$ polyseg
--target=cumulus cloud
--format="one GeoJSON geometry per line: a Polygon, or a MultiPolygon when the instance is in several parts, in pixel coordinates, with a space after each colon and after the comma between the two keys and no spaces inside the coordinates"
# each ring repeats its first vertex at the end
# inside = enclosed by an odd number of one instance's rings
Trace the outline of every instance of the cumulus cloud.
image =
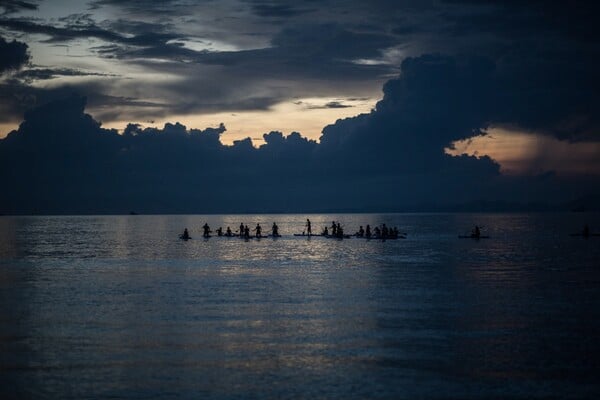
{"type": "MultiPolygon", "coordinates": [[[[113,71],[95,71],[86,79],[51,85],[28,85],[34,79],[42,80],[63,72],[63,78],[80,74],[78,68],[57,67],[11,74],[0,83],[0,120],[21,114],[25,109],[76,93],[88,96],[95,118],[105,121],[154,119],[174,115],[245,110],[267,110],[279,102],[321,97],[326,108],[341,108],[348,104],[331,99],[357,98],[374,95],[372,88],[400,72],[400,76],[385,83],[382,99],[373,112],[336,122],[325,128],[319,144],[297,134],[267,133],[264,145],[256,149],[249,138],[224,147],[218,139],[225,127],[197,131],[174,122],[159,129],[130,125],[122,137],[89,121],[80,105],[62,104],[71,125],[49,119],[46,112],[28,114],[21,128],[0,143],[3,173],[16,176],[36,168],[40,178],[28,174],[36,195],[29,197],[21,181],[8,179],[17,188],[3,204],[28,206],[30,210],[51,204],[75,210],[81,203],[115,209],[128,202],[142,204],[149,210],[211,211],[219,203],[220,211],[239,210],[239,198],[230,192],[249,193],[244,205],[256,210],[281,210],[352,207],[391,209],[436,198],[448,202],[521,193],[522,197],[541,198],[580,192],[584,182],[558,183],[554,174],[538,181],[509,179],[500,175],[497,164],[489,158],[447,156],[443,150],[454,141],[475,137],[491,126],[510,126],[570,141],[598,141],[600,129],[600,82],[594,2],[579,2],[575,8],[554,2],[521,2],[454,0],[431,3],[383,0],[372,2],[275,2],[260,0],[211,2],[98,0],[91,5],[118,10],[119,18],[101,21],[86,12],[50,20],[1,16],[0,27],[12,34],[44,34],[47,42],[78,45],[91,37],[89,51],[114,65],[135,69],[133,76],[112,76],[113,71]],[[72,178],[71,200],[50,190],[60,173],[41,165],[62,165],[62,158],[49,156],[53,151],[72,163],[59,170],[72,178]],[[222,45],[204,49],[189,45],[220,40],[222,45]],[[84,139],[64,132],[92,132],[84,139]],[[25,164],[23,153],[36,155],[25,164]],[[64,154],[65,147],[79,150],[64,154]]],[[[13,10],[24,10],[34,3],[9,2],[13,10]]],[[[13,51],[20,43],[1,41],[13,51]]],[[[17,68],[26,64],[22,56],[13,68],[17,68]]]]}
{"type": "Polygon", "coordinates": [[[104,128],[84,111],[85,100],[76,96],[53,102],[28,112],[19,129],[0,142],[0,177],[9,189],[0,202],[2,212],[125,212],[132,209],[142,212],[254,212],[340,210],[401,210],[416,206],[442,207],[485,199],[565,200],[565,196],[585,194],[598,177],[561,181],[555,174],[539,179],[501,176],[497,163],[487,157],[462,156],[456,157],[445,154],[444,149],[449,142],[471,135],[497,117],[493,107],[478,103],[480,87],[473,85],[470,90],[462,90],[469,78],[479,83],[494,76],[494,66],[480,60],[460,61],[440,56],[427,56],[405,61],[402,76],[385,84],[383,98],[371,113],[340,121],[325,128],[320,144],[295,133],[286,136],[277,131],[264,134],[264,144],[256,149],[249,138],[225,147],[219,139],[226,129],[223,125],[202,130],[190,129],[179,123],[169,123],[160,128],[146,128],[131,123],[122,135],[104,128]]]}

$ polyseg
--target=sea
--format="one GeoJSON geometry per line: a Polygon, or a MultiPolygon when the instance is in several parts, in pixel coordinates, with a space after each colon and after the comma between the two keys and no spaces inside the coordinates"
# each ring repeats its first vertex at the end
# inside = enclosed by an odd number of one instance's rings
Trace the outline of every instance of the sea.
{"type": "Polygon", "coordinates": [[[31,216],[0,216],[0,399],[515,399],[595,399],[600,397],[600,237],[572,237],[588,223],[592,231],[600,231],[600,213],[456,214],[414,214],[31,216]],[[293,236],[304,231],[307,217],[311,220],[313,233],[337,220],[348,234],[367,224],[395,226],[408,236],[398,240],[335,239],[293,236]],[[275,221],[283,237],[245,240],[237,238],[202,237],[202,226],[207,222],[211,229],[261,224],[265,234],[275,221]],[[489,239],[458,239],[478,224],[489,239]],[[186,227],[193,239],[178,239],[186,227]]]}

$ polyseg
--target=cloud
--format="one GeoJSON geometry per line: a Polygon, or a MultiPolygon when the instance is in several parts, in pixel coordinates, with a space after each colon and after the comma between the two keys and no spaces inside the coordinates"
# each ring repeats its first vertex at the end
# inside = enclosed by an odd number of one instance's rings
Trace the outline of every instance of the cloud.
{"type": "Polygon", "coordinates": [[[49,36],[48,42],[59,42],[73,40],[79,38],[88,38],[93,37],[108,41],[118,41],[125,40],[125,38],[112,32],[107,31],[97,27],[95,25],[87,26],[60,27],[39,23],[32,19],[14,18],[9,19],[4,19],[0,20],[0,27],[25,33],[43,34],[49,36]]]}
{"type": "MultiPolygon", "coordinates": [[[[74,41],[87,38],[97,38],[90,50],[101,57],[112,60],[115,64],[132,65],[148,74],[160,74],[171,79],[146,79],[140,74],[129,80],[126,73],[120,73],[118,67],[109,71],[94,71],[94,76],[112,78],[115,72],[123,77],[121,84],[115,84],[115,79],[107,79],[102,83],[91,84],[65,80],[52,86],[57,89],[58,84],[81,89],[76,92],[89,97],[91,106],[96,107],[99,99],[116,97],[129,98],[133,93],[141,99],[160,96],[165,107],[159,110],[142,107],[135,110],[135,103],[114,113],[105,111],[112,103],[107,103],[95,114],[104,120],[111,118],[155,118],[176,114],[204,113],[228,111],[265,110],[292,97],[304,96],[354,97],[374,92],[363,90],[369,81],[380,80],[392,70],[387,65],[358,65],[352,62],[352,58],[373,56],[393,42],[393,38],[386,34],[351,29],[335,24],[289,24],[273,33],[268,47],[248,50],[207,51],[189,49],[184,44],[194,38],[199,40],[202,36],[187,36],[175,22],[160,23],[120,19],[113,21],[94,22],[88,14],[74,14],[61,19],[60,23],[23,19],[6,19],[0,21],[6,28],[25,33],[41,33],[49,36],[48,41],[54,43],[74,41]],[[88,89],[100,90],[91,93],[88,89]]],[[[41,71],[22,74],[23,79],[43,78],[41,71]]]]}
{"type": "Polygon", "coordinates": [[[18,69],[27,64],[30,58],[28,51],[28,47],[26,43],[19,42],[15,40],[11,42],[6,41],[4,38],[0,37],[0,74],[1,74],[7,71],[18,69]]]}
{"type": "Polygon", "coordinates": [[[384,97],[371,113],[339,121],[325,128],[319,144],[296,133],[285,136],[279,131],[263,134],[264,144],[256,149],[250,139],[236,141],[233,146],[224,146],[219,139],[226,129],[223,125],[202,130],[190,129],[179,123],[170,123],[161,128],[146,128],[131,123],[122,135],[104,128],[84,111],[85,101],[76,95],[28,111],[19,129],[0,142],[0,177],[8,189],[0,201],[1,212],[126,212],[132,209],[141,212],[250,212],[349,210],[402,210],[417,206],[439,208],[486,199],[537,201],[551,199],[562,201],[587,193],[598,184],[598,177],[581,177],[565,180],[553,174],[541,178],[501,176],[498,164],[488,157],[461,156],[455,157],[445,154],[444,149],[451,141],[470,137],[490,122],[504,116],[504,110],[497,111],[494,103],[479,102],[482,93],[495,82],[496,70],[490,62],[477,59],[462,60],[436,55],[430,55],[404,61],[400,78],[389,81],[384,87],[384,97]]]}
{"type": "Polygon", "coordinates": [[[332,101],[327,103],[326,103],[324,107],[327,108],[346,108],[353,107],[350,105],[346,105],[338,101],[332,101]]]}
{"type": "Polygon", "coordinates": [[[35,2],[31,2],[16,0],[3,0],[2,4],[0,4],[0,15],[6,15],[11,14],[17,12],[21,10],[37,10],[38,6],[35,2]]]}
{"type": "MultiPolygon", "coordinates": [[[[594,24],[594,2],[578,3],[578,7],[566,7],[557,2],[449,1],[435,3],[379,1],[371,2],[257,1],[194,2],[175,0],[156,2],[145,0],[130,1],[104,0],[93,2],[92,10],[55,19],[0,18],[0,25],[12,32],[46,34],[50,43],[66,43],[70,46],[92,37],[89,49],[98,57],[109,59],[112,66],[134,67],[143,73],[176,76],[176,81],[158,82],[137,74],[134,93],[142,100],[159,92],[168,108],[158,111],[160,115],[213,112],[215,105],[225,105],[223,111],[248,110],[251,97],[261,99],[255,108],[259,111],[279,102],[299,97],[338,97],[372,95],[377,85],[397,73],[400,62],[406,58],[439,51],[462,58],[467,53],[492,60],[504,86],[514,85],[503,102],[522,102],[517,92],[522,91],[534,108],[518,117],[527,129],[539,129],[561,138],[588,140],[594,137],[598,78],[597,30],[594,24]],[[94,7],[116,17],[100,21],[94,7]],[[241,95],[257,90],[262,91],[260,96],[241,95]],[[214,99],[207,99],[207,93],[214,93],[214,99]]],[[[131,84],[116,85],[108,83],[96,86],[108,97],[131,97],[131,84]]],[[[140,116],[148,109],[126,110],[140,116]]],[[[92,99],[102,97],[91,93],[83,93],[92,99]]],[[[508,109],[506,120],[515,113],[508,109]]]]}
{"type": "MultiPolygon", "coordinates": [[[[0,17],[4,31],[48,35],[48,42],[77,46],[90,42],[91,52],[116,69],[92,71],[87,79],[67,80],[82,71],[77,67],[56,66],[11,74],[0,85],[0,121],[22,114],[25,109],[76,93],[87,96],[95,118],[103,121],[156,119],[175,115],[248,110],[267,110],[281,102],[321,97],[325,108],[347,107],[348,103],[333,100],[373,96],[375,86],[401,73],[384,86],[384,96],[373,112],[336,122],[325,128],[319,144],[295,134],[268,133],[264,145],[256,149],[249,138],[224,147],[217,138],[224,131],[193,130],[176,123],[155,129],[132,125],[122,137],[83,121],[81,108],[69,104],[74,124],[93,133],[82,142],[64,140],[65,148],[79,149],[83,159],[67,152],[62,171],[71,179],[70,199],[48,186],[61,187],[59,173],[42,165],[64,162],[49,154],[64,155],[57,139],[38,149],[35,144],[45,136],[28,133],[34,120],[45,121],[44,113],[25,118],[30,123],[1,143],[2,158],[15,162],[2,164],[3,176],[38,171],[18,181],[7,178],[17,189],[3,206],[82,210],[85,204],[112,210],[143,207],[147,210],[215,211],[240,210],[239,196],[231,196],[231,192],[248,193],[243,205],[255,210],[360,209],[391,209],[434,200],[447,204],[481,198],[522,198],[540,199],[574,195],[597,183],[597,178],[563,181],[557,175],[538,181],[501,176],[498,164],[488,158],[448,156],[443,150],[454,141],[478,136],[489,126],[512,126],[569,141],[598,141],[600,129],[598,53],[598,33],[591,1],[570,8],[555,2],[450,1],[437,3],[377,1],[367,3],[238,1],[206,2],[136,0],[129,2],[105,0],[93,4],[119,16],[102,21],[84,12],[53,20],[0,17]],[[62,70],[64,79],[51,85],[28,85],[29,80],[50,77],[62,70]],[[10,154],[36,154],[30,165],[10,154]],[[34,196],[19,182],[31,182],[34,196]]],[[[55,121],[35,125],[43,133],[55,121]]]]}
{"type": "Polygon", "coordinates": [[[20,18],[0,19],[0,26],[8,29],[25,33],[30,33],[43,34],[51,37],[46,41],[52,43],[69,41],[77,39],[97,38],[110,43],[117,43],[136,46],[149,46],[155,43],[164,43],[178,37],[178,35],[151,31],[145,31],[133,36],[126,36],[104,28],[99,26],[90,18],[89,14],[74,14],[60,20],[65,26],[56,26],[37,22],[36,20],[20,18]]]}
{"type": "Polygon", "coordinates": [[[297,8],[291,5],[276,3],[260,3],[252,5],[252,9],[255,14],[262,17],[267,17],[286,18],[296,16],[302,14],[309,13],[314,11],[314,9],[309,9],[297,8]]]}
{"type": "Polygon", "coordinates": [[[70,68],[34,68],[21,71],[13,76],[15,78],[20,79],[28,83],[33,81],[55,79],[53,78],[68,76],[101,76],[105,77],[110,76],[114,77],[118,75],[79,70],[70,68]]]}

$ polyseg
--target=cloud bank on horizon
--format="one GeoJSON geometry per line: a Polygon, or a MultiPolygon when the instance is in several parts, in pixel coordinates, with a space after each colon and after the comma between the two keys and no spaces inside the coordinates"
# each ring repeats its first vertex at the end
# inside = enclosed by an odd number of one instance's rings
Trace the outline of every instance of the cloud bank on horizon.
{"type": "Polygon", "coordinates": [[[10,1],[0,6],[0,68],[0,122],[26,113],[19,129],[0,141],[0,177],[9,191],[0,201],[0,212],[122,212],[130,208],[142,212],[185,212],[374,210],[396,210],[443,206],[481,200],[562,202],[585,195],[598,195],[600,147],[599,35],[593,20],[594,2],[582,2],[570,7],[554,2],[504,2],[442,1],[433,3],[381,1],[337,3],[246,1],[205,2],[100,0],[89,3],[81,13],[65,14],[58,3],[10,1]],[[172,122],[159,129],[130,123],[122,134],[103,128],[96,119],[138,121],[172,115],[273,110],[273,106],[286,101],[302,107],[308,112],[352,110],[353,100],[371,97],[383,83],[383,97],[370,112],[343,119],[325,127],[320,138],[274,132],[263,135],[264,144],[256,149],[250,139],[236,140],[231,147],[221,143],[226,127],[199,129],[172,122]],[[487,136],[494,128],[508,128],[557,141],[582,144],[565,149],[585,149],[590,168],[579,168],[574,176],[551,170],[535,176],[504,176],[497,162],[485,156],[449,155],[454,145],[487,136]],[[53,16],[44,18],[28,16],[44,9],[53,16]],[[322,98],[321,106],[310,105],[304,98],[322,98]],[[65,48],[70,52],[68,57],[47,50],[65,48]],[[84,114],[85,96],[93,116],[84,114]]]}

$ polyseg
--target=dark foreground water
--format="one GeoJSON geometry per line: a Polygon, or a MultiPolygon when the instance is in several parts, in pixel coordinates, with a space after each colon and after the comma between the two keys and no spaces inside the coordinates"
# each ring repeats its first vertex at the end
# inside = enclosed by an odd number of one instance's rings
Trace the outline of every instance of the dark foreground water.
{"type": "Polygon", "coordinates": [[[600,216],[589,214],[396,214],[392,215],[311,215],[315,230],[337,219],[349,230],[361,225],[387,222],[408,233],[407,240],[389,241],[343,240],[294,238],[292,232],[302,232],[305,215],[35,217],[0,217],[0,398],[191,398],[458,398],[597,398],[600,394],[600,237],[587,239],[568,236],[586,223],[600,229],[600,216]],[[276,220],[285,236],[277,240],[201,239],[199,230],[206,220],[212,227],[261,222],[267,228],[276,220]],[[478,241],[456,238],[478,222],[492,238],[478,241]],[[185,242],[176,237],[187,226],[195,239],[185,242]]]}

